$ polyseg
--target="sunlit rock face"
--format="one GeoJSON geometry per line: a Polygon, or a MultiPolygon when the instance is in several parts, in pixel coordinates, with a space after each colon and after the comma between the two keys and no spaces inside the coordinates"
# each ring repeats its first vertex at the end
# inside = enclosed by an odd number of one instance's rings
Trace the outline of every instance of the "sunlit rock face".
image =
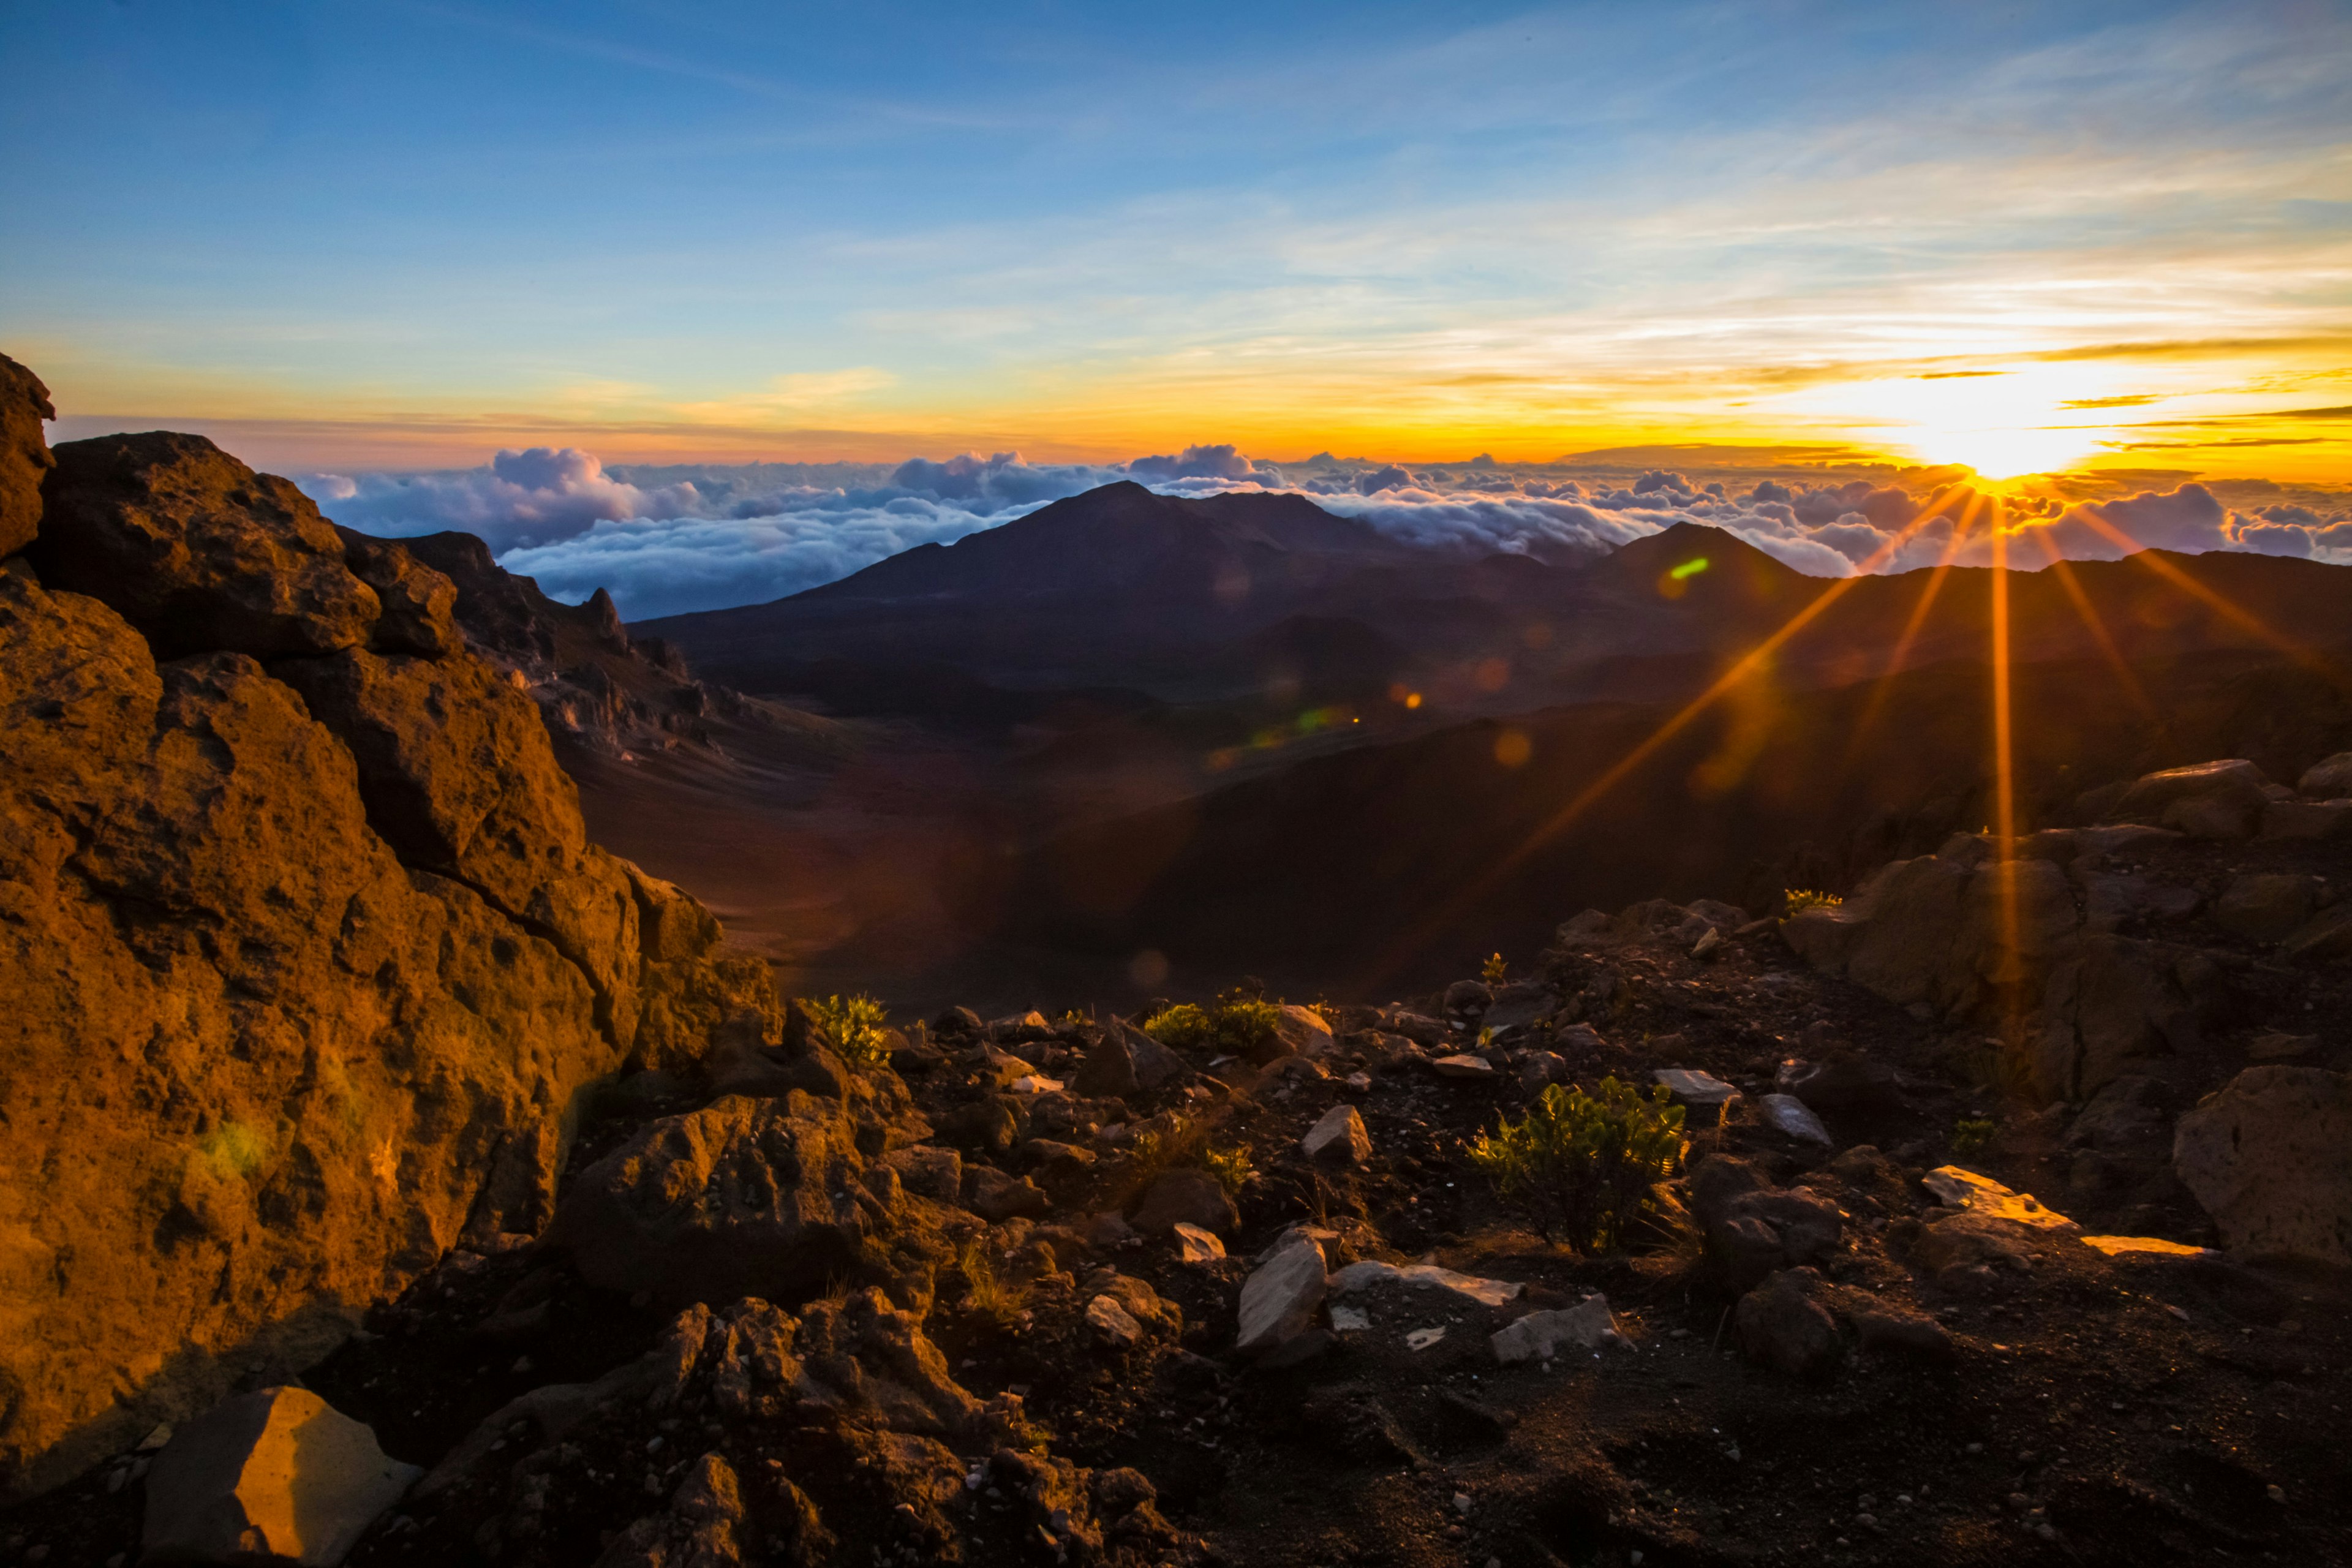
{"type": "MultiPolygon", "coordinates": [[[[198,437],[145,435],[68,444],[45,477],[37,533],[0,563],[0,1483],[37,1489],[156,1423],[202,1409],[257,1366],[279,1373],[304,1364],[450,1247],[543,1226],[575,1101],[633,1050],[644,995],[658,995],[663,1053],[691,1051],[682,1035],[745,1005],[773,1008],[764,968],[719,958],[716,923],[682,894],[593,847],[531,700],[458,648],[446,580],[415,561],[347,544],[289,485],[251,471],[198,437]]],[[[37,381],[11,374],[0,430],[38,429],[37,381]]]]}

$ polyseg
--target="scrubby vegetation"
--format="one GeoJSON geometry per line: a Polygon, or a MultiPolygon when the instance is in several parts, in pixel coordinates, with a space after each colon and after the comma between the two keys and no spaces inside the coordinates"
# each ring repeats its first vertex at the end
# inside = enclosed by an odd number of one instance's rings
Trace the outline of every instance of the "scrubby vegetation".
{"type": "Polygon", "coordinates": [[[1467,1148],[1468,1156],[1507,1199],[1528,1203],[1545,1230],[1585,1252],[1608,1250],[1622,1245],[1629,1227],[1652,1203],[1652,1188],[1678,1171],[1684,1149],[1684,1113],[1662,1086],[1647,1095],[1611,1076],[1590,1096],[1580,1087],[1553,1085],[1546,1089],[1518,1122],[1501,1119],[1494,1133],[1483,1133],[1467,1148]]]}
{"type": "Polygon", "coordinates": [[[1255,1173],[1254,1160],[1246,1146],[1235,1145],[1203,1149],[1201,1163],[1218,1181],[1229,1195],[1237,1195],[1255,1173]]]}
{"type": "Polygon", "coordinates": [[[866,994],[796,999],[809,1019],[812,1041],[831,1049],[853,1064],[871,1067],[886,1061],[888,1052],[886,1033],[887,1013],[880,1002],[866,994]]]}
{"type": "Polygon", "coordinates": [[[1963,1118],[1957,1122],[1950,1144],[1955,1154],[1969,1154],[1982,1149],[1993,1141],[1996,1131],[1996,1123],[1990,1120],[1963,1118]]]}
{"type": "Polygon", "coordinates": [[[1238,991],[1226,994],[1211,1005],[1178,1004],[1161,1009],[1145,1021],[1142,1028],[1161,1043],[1181,1051],[1244,1056],[1262,1048],[1274,1039],[1280,1013],[1278,1005],[1259,996],[1238,991]]]}
{"type": "Polygon", "coordinates": [[[1024,1311],[1029,1292],[1027,1287],[1001,1274],[991,1256],[985,1237],[976,1236],[964,1242],[958,1253],[958,1268],[966,1284],[965,1306],[971,1313],[1002,1328],[1015,1325],[1024,1311]]]}
{"type": "Polygon", "coordinates": [[[1498,951],[1490,955],[1482,966],[1481,976],[1482,982],[1490,986],[1498,986],[1506,983],[1507,965],[1503,956],[1498,951]]]}
{"type": "Polygon", "coordinates": [[[1783,899],[1786,915],[1794,917],[1812,909],[1822,908],[1834,909],[1842,906],[1843,900],[1841,896],[1819,890],[1791,889],[1784,890],[1783,899]]]}

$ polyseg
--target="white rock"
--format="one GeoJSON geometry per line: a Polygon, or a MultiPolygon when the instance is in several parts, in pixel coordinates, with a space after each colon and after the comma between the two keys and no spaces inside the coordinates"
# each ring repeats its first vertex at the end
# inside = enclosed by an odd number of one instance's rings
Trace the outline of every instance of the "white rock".
{"type": "Polygon", "coordinates": [[[1009,1092],[1020,1096],[1030,1096],[1058,1092],[1065,1089],[1064,1081],[1032,1073],[1013,1079],[1008,1086],[1009,1092]]]}
{"type": "Polygon", "coordinates": [[[1552,1358],[1562,1345],[1594,1351],[1607,1344],[1623,1344],[1604,1296],[1594,1295],[1572,1309],[1537,1311],[1528,1314],[1490,1336],[1490,1345],[1498,1360],[1507,1364],[1552,1358]]]}
{"type": "Polygon", "coordinates": [[[1127,1349],[1137,1343],[1142,1336],[1141,1325],[1118,1300],[1107,1294],[1095,1296],[1086,1310],[1086,1321],[1100,1343],[1114,1349],[1127,1349]]]}
{"type": "Polygon", "coordinates": [[[1361,1331],[1370,1329],[1370,1323],[1368,1312],[1361,1309],[1348,1307],[1334,1307],[1329,1313],[1333,1331],[1339,1332],[1361,1331]]]}
{"type": "Polygon", "coordinates": [[[1371,1141],[1360,1115],[1352,1105],[1341,1104],[1333,1106],[1307,1131],[1301,1140],[1301,1148],[1310,1159],[1330,1163],[1365,1164],[1372,1153],[1371,1141]]]}
{"type": "Polygon", "coordinates": [[[1426,1350],[1444,1340],[1447,1331],[1442,1325],[1412,1331],[1405,1335],[1405,1342],[1408,1348],[1416,1352],[1426,1350]]]}
{"type": "Polygon", "coordinates": [[[1434,1070],[1443,1076],[1469,1079],[1492,1079],[1496,1076],[1493,1065],[1482,1057],[1466,1054],[1455,1054],[1437,1058],[1431,1064],[1434,1070]]]}
{"type": "Polygon", "coordinates": [[[1444,1289],[1483,1306],[1498,1307],[1517,1298],[1525,1289],[1522,1284],[1465,1275],[1433,1265],[1398,1266],[1369,1259],[1346,1266],[1330,1278],[1330,1291],[1336,1296],[1383,1282],[1444,1289]]]}
{"type": "Polygon", "coordinates": [[[1177,1245],[1179,1261],[1189,1264],[1204,1264],[1223,1259],[1227,1255],[1223,1242],[1216,1235],[1196,1225],[1178,1221],[1171,1229],[1177,1245]]]}
{"type": "Polygon", "coordinates": [[[181,1428],[156,1458],[147,1478],[142,1555],[147,1559],[213,1563],[281,1558],[310,1565],[338,1565],[373,1521],[399,1500],[423,1471],[385,1457],[368,1426],[342,1415],[308,1390],[280,1385],[227,1400],[181,1428]]]}
{"type": "Polygon", "coordinates": [[[1300,1234],[1250,1275],[1241,1293],[1236,1354],[1262,1355],[1310,1329],[1327,1291],[1326,1259],[1320,1245],[1311,1237],[1300,1234]]]}
{"type": "Polygon", "coordinates": [[[2005,1220],[2033,1226],[2071,1231],[2080,1228],[2072,1220],[2045,1207],[2033,1195],[2019,1194],[1989,1177],[1955,1166],[1938,1167],[1921,1178],[1923,1185],[1948,1207],[1963,1209],[1983,1217],[2005,1220]]]}
{"type": "Polygon", "coordinates": [[[1741,1098],[1739,1090],[1732,1085],[1697,1069],[1661,1068],[1653,1072],[1654,1081],[1665,1087],[1675,1100],[1687,1106],[1719,1108],[1741,1098]]]}
{"type": "Polygon", "coordinates": [[[1792,1095],[1776,1093],[1760,1096],[1758,1104],[1767,1124],[1787,1136],[1827,1147],[1832,1144],[1832,1137],[1818,1117],[1802,1100],[1792,1095]]]}

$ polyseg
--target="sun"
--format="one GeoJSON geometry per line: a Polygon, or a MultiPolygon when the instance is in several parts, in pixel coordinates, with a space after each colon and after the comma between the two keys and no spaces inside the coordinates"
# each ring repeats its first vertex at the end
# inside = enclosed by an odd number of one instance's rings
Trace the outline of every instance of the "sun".
{"type": "Polygon", "coordinates": [[[1853,439],[1906,452],[1922,463],[1963,465],[1991,482],[2070,469],[2097,454],[2101,438],[2116,432],[2084,411],[2086,403],[2111,390],[2101,370],[2073,365],[2027,363],[2006,368],[1938,372],[1851,382],[1809,390],[1788,402],[1804,412],[1843,423],[1853,439]]]}
{"type": "Polygon", "coordinates": [[[1967,466],[1986,480],[2001,481],[2030,475],[2062,472],[2083,461],[2093,451],[2080,431],[1990,425],[1979,426],[1914,427],[1906,445],[1926,462],[1967,466]]]}

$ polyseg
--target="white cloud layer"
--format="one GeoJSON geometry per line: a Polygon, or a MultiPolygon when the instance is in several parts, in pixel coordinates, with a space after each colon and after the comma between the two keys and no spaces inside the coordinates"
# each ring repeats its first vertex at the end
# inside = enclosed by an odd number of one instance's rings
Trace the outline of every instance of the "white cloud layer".
{"type": "MultiPolygon", "coordinates": [[[[920,543],[952,542],[1104,483],[1129,478],[1165,493],[1203,495],[1233,490],[1294,490],[1398,539],[1452,555],[1518,552],[1558,562],[1599,552],[1684,521],[1725,529],[1801,572],[1822,576],[1915,569],[1944,559],[1967,498],[1929,483],[1944,475],[1810,479],[1692,478],[1675,470],[1605,473],[1562,465],[1500,468],[1483,459],[1462,469],[1316,458],[1287,472],[1221,444],[1114,465],[1035,465],[1011,452],[881,465],[765,464],[607,470],[592,454],[572,448],[502,452],[484,468],[415,475],[313,475],[301,482],[331,518],[364,531],[401,537],[455,528],[484,536],[508,569],[533,576],[554,596],[574,602],[607,586],[628,619],[772,600],[819,585],[920,543]]],[[[2036,568],[2052,557],[2111,561],[2137,548],[2244,551],[2352,563],[2352,504],[2282,503],[2236,510],[2201,484],[2066,505],[2050,498],[2011,510],[2010,562],[2036,568]]],[[[1990,541],[1979,527],[1954,557],[1965,565],[1988,563],[1990,541]]]]}

